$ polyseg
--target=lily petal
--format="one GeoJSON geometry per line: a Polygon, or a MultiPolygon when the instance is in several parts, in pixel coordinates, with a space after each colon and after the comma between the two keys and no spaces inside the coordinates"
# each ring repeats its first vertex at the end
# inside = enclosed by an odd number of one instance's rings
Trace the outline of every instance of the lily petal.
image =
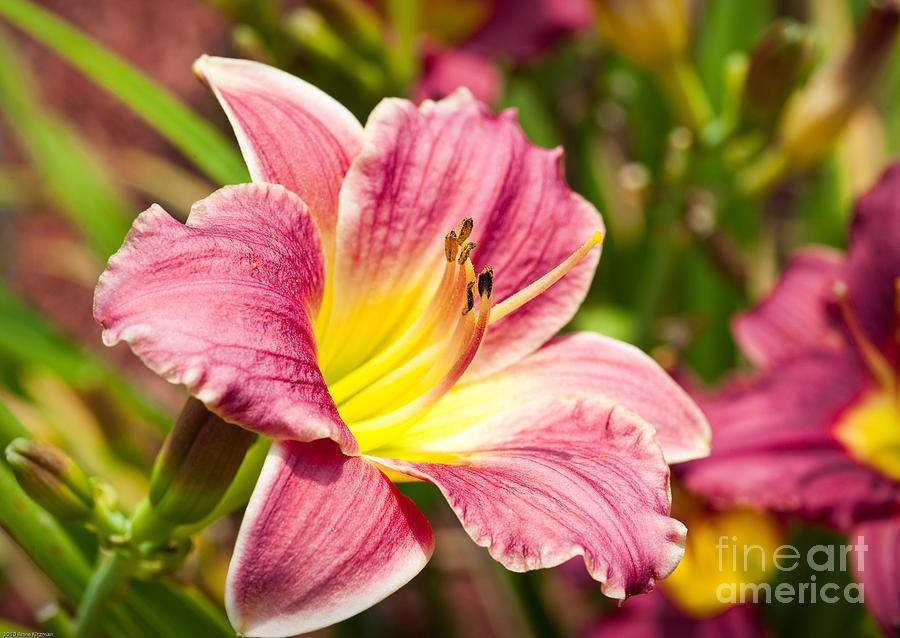
{"type": "Polygon", "coordinates": [[[467,87],[479,101],[489,104],[495,103],[502,90],[503,82],[499,72],[489,59],[479,54],[459,49],[450,49],[426,42],[423,52],[422,76],[413,91],[414,99],[418,102],[427,99],[439,99],[448,95],[461,86],[467,87]]]}
{"type": "Polygon", "coordinates": [[[604,396],[615,400],[653,426],[668,463],[674,463],[702,457],[709,453],[710,429],[705,417],[693,400],[655,361],[634,346],[594,333],[585,332],[556,337],[530,356],[490,377],[456,386],[397,444],[406,449],[415,449],[431,439],[445,437],[491,415],[536,400],[565,395],[604,396]]]}
{"type": "Polygon", "coordinates": [[[446,439],[435,441],[414,460],[368,457],[394,470],[434,483],[441,490],[470,536],[508,569],[517,571],[556,566],[576,556],[583,556],[588,570],[607,596],[619,599],[651,589],[656,580],[669,575],[683,555],[685,527],[669,516],[668,470],[651,427],[625,408],[600,398],[569,398],[539,401],[498,415],[446,439]]]}
{"type": "Polygon", "coordinates": [[[861,520],[895,511],[900,503],[900,483],[854,461],[832,435],[830,426],[865,388],[866,375],[856,360],[833,354],[809,354],[776,367],[764,376],[752,382],[733,382],[712,398],[697,399],[712,424],[714,444],[712,456],[679,466],[689,489],[722,505],[746,505],[796,513],[844,529],[861,520]]]}
{"type": "Polygon", "coordinates": [[[893,638],[900,638],[900,582],[897,577],[900,566],[900,517],[887,519],[865,523],[854,529],[849,538],[849,542],[854,543],[853,566],[856,580],[864,586],[865,602],[883,629],[886,635],[893,638]]]}
{"type": "Polygon", "coordinates": [[[434,538],[429,524],[408,498],[400,494],[382,472],[363,458],[343,456],[335,443],[324,440],[307,443],[277,441],[270,451],[244,517],[226,582],[226,602],[229,618],[239,634],[262,637],[290,636],[327,626],[361,612],[398,589],[419,572],[432,555],[434,538]]]}
{"type": "Polygon", "coordinates": [[[108,346],[124,339],[152,370],[174,383],[184,383],[190,392],[223,418],[267,436],[305,440],[332,437],[349,453],[356,453],[356,443],[346,426],[340,421],[317,364],[311,321],[320,306],[323,283],[323,258],[317,229],[303,201],[280,185],[250,184],[226,187],[195,204],[185,226],[156,205],[139,215],[119,251],[111,257],[95,291],[94,316],[104,327],[103,340],[108,346]]]}
{"type": "MultiPolygon", "coordinates": [[[[468,216],[475,220],[471,240],[479,245],[471,254],[477,270],[490,264],[495,272],[493,298],[498,303],[553,269],[604,226],[596,209],[566,186],[560,170],[561,151],[543,149],[529,144],[510,110],[494,116],[465,89],[461,89],[440,102],[425,101],[419,108],[407,100],[387,99],[375,108],[366,126],[366,143],[349,170],[341,192],[334,283],[335,296],[333,318],[338,335],[327,334],[328,347],[323,344],[323,364],[328,372],[346,373],[359,362],[351,359],[371,356],[420,313],[438,285],[445,261],[444,236],[468,216]]],[[[492,325],[469,374],[482,376],[506,366],[532,352],[570,320],[586,293],[599,257],[595,250],[546,293],[492,325]]]]}
{"type": "Polygon", "coordinates": [[[897,281],[900,276],[900,173],[900,162],[890,166],[872,189],[859,198],[850,231],[850,239],[847,260],[847,281],[848,297],[862,327],[876,346],[882,347],[890,343],[896,322],[894,304],[890,303],[898,296],[897,281]]]}
{"type": "Polygon", "coordinates": [[[767,297],[751,310],[738,316],[733,323],[733,333],[742,351],[757,367],[764,368],[809,350],[839,350],[845,341],[829,313],[829,300],[834,298],[834,285],[843,272],[844,258],[838,251],[824,247],[810,247],[797,252],[787,265],[777,284],[767,297]]]}
{"type": "Polygon", "coordinates": [[[281,184],[299,195],[308,206],[321,232],[327,260],[332,254],[340,187],[351,161],[362,145],[363,127],[346,108],[319,89],[294,76],[264,64],[246,60],[201,56],[194,65],[195,73],[211,88],[229,118],[253,181],[281,184]]]}

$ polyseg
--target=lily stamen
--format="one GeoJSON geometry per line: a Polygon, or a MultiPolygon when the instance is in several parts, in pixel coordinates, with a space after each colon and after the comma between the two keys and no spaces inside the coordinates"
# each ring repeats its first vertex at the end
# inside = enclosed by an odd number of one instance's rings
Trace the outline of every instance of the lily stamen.
{"type": "Polygon", "coordinates": [[[454,261],[458,248],[457,234],[452,229],[445,237],[445,254],[448,262],[454,261]]]}
{"type": "Polygon", "coordinates": [[[445,254],[447,262],[442,278],[430,303],[418,318],[387,348],[364,364],[329,386],[330,392],[336,404],[340,405],[413,357],[414,353],[427,348],[450,332],[455,321],[452,310],[464,297],[465,283],[467,279],[465,263],[461,267],[456,263],[457,235],[452,229],[445,237],[445,254]]]}
{"type": "Polygon", "coordinates": [[[474,219],[470,217],[462,220],[457,240],[459,245],[462,246],[468,239],[471,234],[474,227],[474,219]]]}
{"type": "Polygon", "coordinates": [[[470,253],[477,245],[473,242],[469,242],[462,246],[457,260],[461,266],[468,258],[470,253]]]}
{"type": "MultiPolygon", "coordinates": [[[[362,451],[369,451],[394,439],[408,430],[454,386],[466,371],[474,358],[481,344],[490,321],[493,270],[487,266],[478,277],[478,287],[480,300],[477,318],[472,322],[470,313],[465,321],[472,329],[468,339],[462,341],[451,366],[444,376],[427,391],[409,403],[387,414],[365,421],[352,424],[353,430],[362,451]]],[[[448,348],[445,353],[452,352],[448,348]]]]}
{"type": "Polygon", "coordinates": [[[897,378],[889,363],[871,341],[868,336],[863,330],[849,302],[846,283],[840,280],[834,283],[834,292],[841,315],[847,329],[860,355],[873,378],[887,391],[894,393],[897,389],[897,378]]]}
{"type": "Polygon", "coordinates": [[[599,230],[594,232],[591,238],[564,261],[534,282],[499,303],[491,311],[491,323],[498,321],[541,294],[558,281],[580,262],[583,258],[587,256],[592,248],[597,245],[602,245],[603,233],[599,230]]]}
{"type": "Polygon", "coordinates": [[[429,336],[435,337],[435,343],[426,342],[412,358],[394,369],[388,369],[373,382],[348,400],[338,404],[339,411],[344,419],[355,428],[355,423],[372,418],[376,415],[392,411],[393,406],[402,405],[422,394],[439,381],[458,357],[458,353],[471,338],[475,331],[474,318],[462,316],[453,310],[460,303],[464,303],[465,290],[470,283],[474,286],[475,276],[471,262],[467,261],[464,268],[466,282],[460,287],[451,307],[445,314],[440,333],[433,330],[429,336]]]}

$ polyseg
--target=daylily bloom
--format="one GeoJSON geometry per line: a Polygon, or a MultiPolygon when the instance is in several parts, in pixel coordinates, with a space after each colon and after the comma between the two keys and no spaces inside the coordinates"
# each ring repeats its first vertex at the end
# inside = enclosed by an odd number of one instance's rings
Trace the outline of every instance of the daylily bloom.
{"type": "Polygon", "coordinates": [[[503,84],[500,73],[486,56],[463,49],[446,48],[428,43],[424,48],[422,56],[422,75],[413,89],[413,99],[419,102],[425,99],[438,99],[451,94],[459,87],[465,87],[480,101],[489,104],[494,104],[501,95],[503,84]]]}
{"type": "Polygon", "coordinates": [[[275,439],[245,514],[227,579],[226,607],[237,631],[254,636],[289,636],[345,619],[380,600],[412,578],[430,558],[434,538],[424,517],[390,480],[426,479],[439,487],[472,539],[508,568],[517,571],[553,566],[579,555],[610,597],[619,598],[646,591],[675,568],[683,551],[685,526],[669,517],[668,462],[697,458],[708,452],[708,425],[694,402],[650,359],[633,347],[592,333],[550,337],[570,320],[586,293],[597,263],[602,220],[594,207],[568,189],[560,173],[560,152],[529,145],[510,111],[493,116],[466,91],[418,107],[403,99],[387,99],[376,107],[364,129],[347,110],[316,88],[274,68],[247,61],[202,57],[194,69],[216,94],[233,126],[255,184],[225,187],[195,205],[185,225],[156,205],[141,214],[99,281],[94,308],[107,345],[124,339],[147,365],[173,383],[180,383],[223,419],[275,439]]]}
{"type": "Polygon", "coordinates": [[[864,570],[858,570],[862,581],[885,582],[889,571],[892,586],[866,589],[867,598],[876,614],[893,613],[892,620],[881,619],[884,625],[897,622],[896,571],[900,533],[897,517],[900,510],[900,348],[898,288],[900,284],[900,163],[889,168],[871,191],[860,198],[850,231],[848,255],[821,247],[804,249],[791,260],[774,290],[757,307],[736,319],[733,332],[744,354],[761,370],[757,377],[729,382],[715,396],[700,401],[714,429],[716,444],[713,455],[682,467],[689,488],[722,504],[744,504],[802,515],[850,532],[851,541],[863,534],[869,547],[864,570]],[[877,541],[870,538],[866,530],[877,530],[877,541]]]}
{"type": "Polygon", "coordinates": [[[660,589],[651,594],[633,602],[616,611],[612,616],[602,618],[584,634],[584,638],[618,638],[623,636],[645,638],[718,638],[725,636],[736,638],[764,638],[768,635],[762,626],[752,605],[744,604],[731,607],[712,617],[699,618],[686,615],[665,597],[660,589]]]}
{"type": "Polygon", "coordinates": [[[503,84],[501,76],[492,59],[499,57],[508,57],[521,61],[537,56],[561,38],[589,27],[592,21],[592,12],[589,0],[483,0],[480,5],[485,5],[487,18],[461,42],[453,46],[427,45],[424,52],[422,75],[412,93],[416,99],[445,97],[462,85],[467,88],[481,101],[492,103],[501,95],[503,84]]]}
{"type": "MultiPolygon", "coordinates": [[[[675,515],[685,522],[689,529],[684,557],[675,570],[652,594],[632,599],[598,619],[584,634],[586,638],[603,638],[621,636],[638,636],[674,638],[697,638],[727,635],[751,638],[761,638],[767,635],[751,600],[740,597],[744,584],[768,583],[776,572],[771,560],[782,539],[780,526],[772,514],[744,509],[715,510],[708,504],[683,490],[678,482],[674,484],[675,515]],[[732,554],[731,547],[754,547],[749,554],[732,554]]],[[[566,564],[564,573],[584,587],[586,579],[571,564],[566,564]]],[[[687,462],[678,469],[691,465],[687,462]]]]}

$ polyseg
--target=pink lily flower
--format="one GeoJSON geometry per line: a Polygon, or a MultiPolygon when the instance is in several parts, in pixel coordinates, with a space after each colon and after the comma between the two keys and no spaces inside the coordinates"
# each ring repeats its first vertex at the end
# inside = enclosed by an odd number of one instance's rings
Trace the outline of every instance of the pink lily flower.
{"type": "Polygon", "coordinates": [[[471,538],[512,571],[549,567],[580,555],[607,595],[618,599],[648,590],[675,567],[683,552],[685,526],[671,518],[667,463],[699,457],[708,452],[708,426],[696,405],[653,361],[631,346],[592,333],[550,338],[569,321],[587,292],[597,262],[602,220],[593,207],[566,187],[560,172],[560,152],[529,145],[510,111],[493,116],[465,90],[437,103],[384,99],[363,128],[344,107],[300,79],[255,62],[202,57],[194,70],[211,87],[230,119],[255,183],[225,187],[195,205],[185,225],[155,205],[140,215],[98,283],[94,311],[108,345],[124,339],[152,370],[187,389],[222,418],[275,440],[243,519],[227,580],[226,608],[236,630],[248,636],[288,636],[322,627],[353,615],[398,589],[424,566],[433,550],[429,523],[390,481],[424,479],[438,486],[471,538]]]}
{"type": "Polygon", "coordinates": [[[682,466],[688,488],[723,504],[742,504],[800,515],[848,531],[851,542],[862,534],[869,546],[864,569],[857,570],[859,581],[879,584],[866,590],[866,600],[883,625],[896,635],[900,622],[900,598],[897,594],[896,576],[900,561],[900,350],[898,287],[900,283],[900,163],[889,168],[870,192],[859,199],[850,233],[847,255],[820,246],[801,250],[789,263],[774,290],[757,307],[736,319],[733,332],[742,350],[761,371],[756,377],[729,382],[714,396],[699,400],[714,429],[716,444],[712,456],[682,466]]]}

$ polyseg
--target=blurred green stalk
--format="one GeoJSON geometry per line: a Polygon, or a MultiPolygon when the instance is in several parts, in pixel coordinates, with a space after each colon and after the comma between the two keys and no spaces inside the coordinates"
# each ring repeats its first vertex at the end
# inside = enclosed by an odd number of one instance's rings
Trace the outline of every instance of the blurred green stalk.
{"type": "Polygon", "coordinates": [[[669,65],[659,69],[654,69],[655,76],[658,78],[659,84],[669,103],[675,112],[679,121],[696,135],[700,135],[711,121],[713,116],[711,105],[694,67],[690,61],[684,58],[675,58],[669,65]]]}

